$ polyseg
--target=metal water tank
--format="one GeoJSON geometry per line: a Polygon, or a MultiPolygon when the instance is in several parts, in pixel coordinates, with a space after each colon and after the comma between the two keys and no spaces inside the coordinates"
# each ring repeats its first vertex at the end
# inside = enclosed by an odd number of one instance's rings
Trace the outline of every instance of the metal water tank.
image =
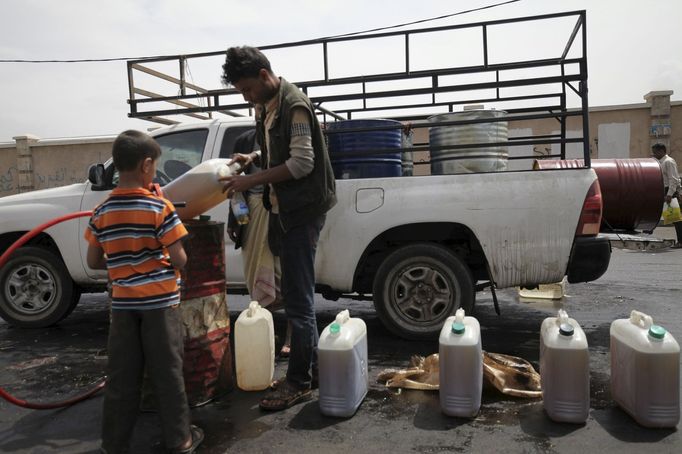
{"type": "Polygon", "coordinates": [[[396,120],[376,119],[363,119],[361,120],[345,120],[327,124],[327,140],[330,158],[335,178],[344,179],[387,177],[402,176],[402,161],[401,157],[402,143],[402,124],[396,120]]]}
{"type": "Polygon", "coordinates": [[[429,121],[435,124],[429,130],[429,135],[431,162],[431,173],[435,175],[442,174],[450,174],[506,171],[508,156],[507,146],[473,147],[469,148],[464,145],[508,142],[508,121],[485,122],[459,125],[448,125],[440,126],[436,124],[445,122],[504,118],[508,114],[504,111],[490,110],[473,110],[469,111],[441,114],[429,117],[429,121]]]}
{"type": "MultiPolygon", "coordinates": [[[[603,203],[603,211],[601,231],[618,230],[651,230],[656,226],[660,218],[664,201],[664,192],[662,172],[658,160],[651,158],[641,159],[597,159],[591,160],[591,166],[597,175],[601,190],[603,203]]],[[[563,169],[584,167],[584,161],[579,158],[569,160],[536,160],[533,169],[563,169]]]]}

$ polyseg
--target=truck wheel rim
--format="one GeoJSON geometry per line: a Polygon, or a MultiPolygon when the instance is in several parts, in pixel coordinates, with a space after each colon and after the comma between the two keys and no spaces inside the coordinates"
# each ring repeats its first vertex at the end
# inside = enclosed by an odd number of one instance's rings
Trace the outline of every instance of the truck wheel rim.
{"type": "Polygon", "coordinates": [[[392,298],[397,309],[403,317],[420,322],[430,322],[441,317],[444,313],[448,313],[452,298],[453,290],[442,273],[436,269],[426,266],[411,266],[397,275],[392,286],[392,298]]]}
{"type": "Polygon", "coordinates": [[[40,265],[34,263],[21,265],[10,272],[9,278],[6,282],[4,291],[6,299],[14,311],[26,315],[34,315],[42,312],[46,310],[52,305],[56,298],[56,285],[54,277],[48,269],[40,265]]]}

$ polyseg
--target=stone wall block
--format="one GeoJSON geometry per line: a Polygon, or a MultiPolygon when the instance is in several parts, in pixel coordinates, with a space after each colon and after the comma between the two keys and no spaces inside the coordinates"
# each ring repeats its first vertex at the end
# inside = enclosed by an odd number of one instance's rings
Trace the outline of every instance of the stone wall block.
{"type": "Polygon", "coordinates": [[[35,183],[33,162],[32,149],[31,147],[39,141],[38,137],[30,135],[14,136],[13,138],[16,144],[17,159],[18,179],[18,188],[20,193],[35,190],[35,183]]]}

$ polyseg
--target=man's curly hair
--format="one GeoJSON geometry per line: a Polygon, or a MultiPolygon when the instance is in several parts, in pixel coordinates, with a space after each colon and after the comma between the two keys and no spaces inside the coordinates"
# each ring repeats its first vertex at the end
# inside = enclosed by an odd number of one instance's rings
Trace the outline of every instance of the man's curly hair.
{"type": "Polygon", "coordinates": [[[264,54],[256,48],[248,46],[232,47],[227,50],[225,62],[222,67],[223,70],[222,81],[225,85],[233,85],[241,79],[247,77],[257,77],[261,69],[265,69],[272,74],[270,62],[264,54]]]}

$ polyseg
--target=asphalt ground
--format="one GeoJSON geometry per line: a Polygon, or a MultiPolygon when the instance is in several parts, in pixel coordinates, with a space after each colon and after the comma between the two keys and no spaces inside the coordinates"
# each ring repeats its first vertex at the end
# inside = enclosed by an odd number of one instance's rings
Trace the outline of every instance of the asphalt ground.
{"type": "MultiPolygon", "coordinates": [[[[608,272],[595,283],[569,284],[563,300],[521,300],[514,288],[498,292],[502,315],[495,314],[490,291],[478,293],[475,314],[481,324],[484,350],[520,356],[539,367],[539,330],[542,320],[563,308],[581,324],[587,335],[590,349],[591,406],[587,423],[580,425],[554,423],[544,414],[541,400],[508,397],[493,389],[484,389],[480,414],[471,420],[446,417],[440,411],[437,392],[389,389],[375,381],[379,372],[388,368],[405,368],[413,354],[426,355],[437,352],[437,342],[411,342],[393,336],[381,325],[370,303],[347,300],[316,302],[319,330],[331,322],[338,311],[349,308],[352,316],[364,318],[368,328],[370,389],[366,398],[354,417],[341,419],[321,415],[316,399],[277,413],[264,413],[257,408],[262,392],[245,392],[235,389],[204,406],[192,410],[193,421],[205,429],[206,438],[198,453],[280,453],[361,452],[365,453],[534,452],[637,452],[682,453],[682,437],[677,429],[644,429],[614,404],[610,396],[609,329],[612,320],[628,317],[633,308],[649,314],[681,342],[682,338],[682,248],[643,252],[614,249],[608,272]]],[[[58,401],[90,387],[103,376],[106,362],[106,340],[108,325],[107,303],[105,294],[84,295],[74,313],[54,328],[35,330],[15,329],[0,321],[0,386],[20,398],[31,401],[58,401]]],[[[98,396],[67,409],[39,411],[27,410],[0,401],[0,451],[10,453],[79,453],[98,452],[102,398],[98,396]]],[[[158,419],[155,413],[140,414],[131,449],[132,453],[155,452],[149,447],[161,440],[158,419]]],[[[247,297],[227,295],[232,322],[248,304],[247,297]]],[[[283,312],[274,313],[276,333],[284,333],[285,321],[283,312]]],[[[284,375],[287,360],[277,359],[275,376],[284,375]]],[[[671,228],[658,228],[654,235],[664,238],[674,236],[671,228]]]]}

